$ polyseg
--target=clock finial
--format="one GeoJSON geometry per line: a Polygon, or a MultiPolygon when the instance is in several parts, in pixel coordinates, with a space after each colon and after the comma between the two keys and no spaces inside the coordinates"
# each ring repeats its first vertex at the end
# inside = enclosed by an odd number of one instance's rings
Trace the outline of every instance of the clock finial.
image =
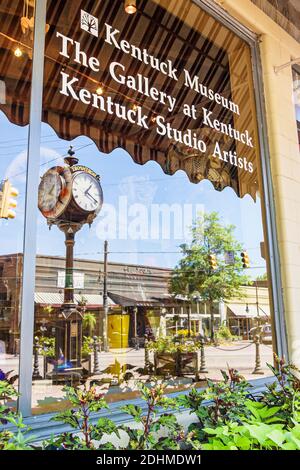
{"type": "Polygon", "coordinates": [[[68,154],[69,156],[64,159],[64,162],[71,167],[77,164],[78,164],[79,160],[76,156],[75,158],[75,151],[73,150],[73,146],[70,146],[69,151],[68,149],[68,154]]]}

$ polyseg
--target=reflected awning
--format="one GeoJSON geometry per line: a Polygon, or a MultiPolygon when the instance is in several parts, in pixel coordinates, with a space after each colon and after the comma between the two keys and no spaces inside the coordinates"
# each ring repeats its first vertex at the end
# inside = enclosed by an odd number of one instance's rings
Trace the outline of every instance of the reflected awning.
{"type": "Polygon", "coordinates": [[[249,304],[243,303],[245,304],[237,303],[230,303],[226,304],[228,311],[229,315],[232,315],[239,318],[256,318],[259,316],[263,318],[269,318],[270,316],[270,306],[265,304],[264,304],[260,306],[259,304],[258,309],[256,304],[249,304]]]}
{"type": "MultiPolygon", "coordinates": [[[[62,293],[36,292],[34,296],[35,302],[36,304],[43,305],[61,306],[63,303],[64,297],[62,293]]],[[[75,293],[74,297],[75,303],[81,302],[83,297],[86,301],[86,307],[103,307],[103,296],[99,294],[88,294],[83,296],[75,293]]],[[[109,306],[116,305],[112,300],[108,299],[109,306]]]]}
{"type": "Polygon", "coordinates": [[[153,294],[142,292],[144,293],[135,292],[137,293],[130,293],[127,297],[119,293],[109,292],[108,293],[109,298],[115,303],[124,307],[168,307],[177,306],[181,303],[177,301],[170,295],[154,296],[153,294]]]}

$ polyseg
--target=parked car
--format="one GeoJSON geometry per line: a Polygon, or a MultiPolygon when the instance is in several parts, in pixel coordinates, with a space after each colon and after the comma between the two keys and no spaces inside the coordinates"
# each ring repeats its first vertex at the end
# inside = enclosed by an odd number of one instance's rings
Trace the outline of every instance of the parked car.
{"type": "Polygon", "coordinates": [[[254,339],[255,335],[259,334],[261,339],[261,342],[265,344],[271,344],[272,342],[272,329],[270,324],[263,324],[265,325],[258,326],[250,329],[249,331],[249,335],[250,339],[254,339]]]}

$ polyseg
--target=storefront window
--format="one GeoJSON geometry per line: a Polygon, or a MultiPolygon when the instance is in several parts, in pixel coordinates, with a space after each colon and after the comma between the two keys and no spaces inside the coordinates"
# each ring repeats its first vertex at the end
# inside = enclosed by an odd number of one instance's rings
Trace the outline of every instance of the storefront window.
{"type": "MultiPolygon", "coordinates": [[[[0,19],[1,25],[0,38],[0,186],[0,210],[1,214],[0,225],[0,359],[1,379],[8,374],[9,378],[14,379],[17,386],[18,378],[20,343],[20,301],[22,285],[23,252],[24,210],[26,175],[28,129],[32,63],[32,44],[33,22],[22,27],[23,7],[23,2],[13,0],[0,2],[0,19]],[[16,210],[10,202],[10,198],[18,204],[16,210]],[[18,198],[13,188],[17,189],[19,193],[18,198]]],[[[28,10],[28,19],[32,20],[33,10],[28,10]]]]}
{"type": "MultiPolygon", "coordinates": [[[[268,374],[267,362],[272,362],[272,344],[274,340],[263,193],[251,52],[249,45],[191,1],[138,0],[136,13],[127,14],[123,0],[73,1],[48,0],[47,8],[41,153],[37,239],[32,404],[34,415],[67,408],[63,390],[65,384],[96,383],[105,392],[108,401],[127,400],[138,396],[137,382],[159,377],[167,381],[168,391],[180,391],[193,385],[200,377],[221,378],[221,369],[236,368],[248,379],[256,378],[258,373],[268,374]],[[201,372],[200,349],[204,345],[207,373],[201,372]],[[262,371],[255,362],[256,340],[260,345],[262,371]]],[[[4,120],[20,132],[28,120],[20,110],[28,106],[27,98],[20,98],[11,109],[4,120]]],[[[6,251],[22,260],[22,251],[13,247],[14,239],[11,222],[6,251]]],[[[18,11],[18,22],[24,17],[23,11],[18,11]]]]}

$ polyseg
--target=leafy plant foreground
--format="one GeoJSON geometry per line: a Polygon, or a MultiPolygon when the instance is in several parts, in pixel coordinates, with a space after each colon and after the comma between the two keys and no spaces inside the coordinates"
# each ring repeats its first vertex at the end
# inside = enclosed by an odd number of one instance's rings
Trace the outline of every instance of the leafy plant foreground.
{"type": "Polygon", "coordinates": [[[113,449],[134,450],[176,450],[185,449],[208,450],[300,450],[300,391],[299,370],[275,356],[275,366],[269,365],[276,380],[258,396],[253,396],[250,384],[235,370],[223,371],[223,381],[216,383],[208,380],[208,387],[204,390],[192,390],[186,395],[177,396],[174,400],[165,395],[165,385],[160,383],[139,384],[141,396],[145,403],[145,408],[129,403],[120,409],[128,415],[128,423],[118,426],[110,419],[102,417],[97,420],[93,419],[94,413],[108,408],[104,395],[100,393],[95,386],[65,387],[66,396],[72,405],[71,409],[58,414],[52,420],[70,425],[71,431],[58,435],[54,435],[39,446],[34,443],[34,437],[28,437],[29,428],[23,423],[22,416],[8,407],[7,402],[17,396],[13,383],[16,378],[0,372],[0,450],[97,450],[113,449]],[[178,421],[175,413],[183,408],[190,410],[197,418],[186,431],[178,421]],[[14,425],[14,432],[8,429],[7,424],[14,425]]]}

